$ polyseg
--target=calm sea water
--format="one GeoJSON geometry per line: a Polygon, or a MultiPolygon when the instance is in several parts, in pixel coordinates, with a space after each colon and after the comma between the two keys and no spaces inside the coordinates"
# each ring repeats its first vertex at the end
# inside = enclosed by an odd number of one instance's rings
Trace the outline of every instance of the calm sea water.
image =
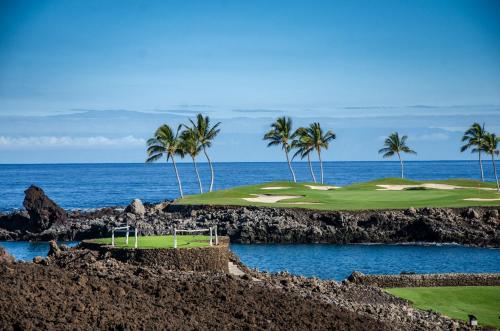
{"type": "MultiPolygon", "coordinates": [[[[154,202],[178,197],[177,183],[171,165],[163,163],[155,164],[54,164],[32,165],[0,165],[0,211],[7,211],[17,208],[21,208],[25,189],[32,183],[42,187],[50,197],[63,207],[68,209],[93,208],[116,205],[127,205],[134,197],[149,202],[154,202]]],[[[238,186],[278,180],[290,180],[287,163],[214,163],[216,174],[215,189],[222,189],[238,186]]],[[[330,184],[343,185],[386,177],[399,177],[399,162],[383,161],[381,162],[325,162],[325,181],[330,184]]],[[[416,179],[478,178],[477,161],[429,161],[427,162],[406,162],[406,173],[408,178],[416,179]]],[[[182,163],[179,168],[186,195],[198,193],[197,182],[191,163],[182,163]]],[[[307,164],[303,162],[296,162],[294,166],[299,181],[311,181],[307,164]]],[[[209,169],[207,163],[200,163],[200,169],[205,188],[209,187],[209,169]]],[[[486,177],[492,177],[489,163],[485,162],[486,177]]],[[[315,164],[316,170],[319,164],[315,164]]]]}
{"type": "MultiPolygon", "coordinates": [[[[45,257],[48,253],[49,249],[49,242],[28,242],[24,241],[14,242],[0,241],[0,246],[4,247],[8,252],[18,260],[27,261],[32,261],[34,257],[39,256],[45,257]]],[[[71,247],[76,246],[79,242],[58,242],[58,244],[65,244],[71,247]]]]}
{"type": "Polygon", "coordinates": [[[366,274],[398,274],[402,272],[431,273],[478,273],[489,272],[496,273],[500,272],[500,249],[479,248],[450,245],[429,246],[417,245],[345,245],[323,244],[257,244],[253,245],[231,244],[231,250],[239,256],[242,262],[251,267],[270,272],[287,271],[293,274],[328,279],[343,280],[354,271],[360,271],[366,274]]]}

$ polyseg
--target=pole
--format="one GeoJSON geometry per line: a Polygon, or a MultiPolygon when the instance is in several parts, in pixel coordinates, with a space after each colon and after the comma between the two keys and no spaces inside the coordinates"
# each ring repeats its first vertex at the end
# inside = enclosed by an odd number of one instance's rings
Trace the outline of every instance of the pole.
{"type": "Polygon", "coordinates": [[[115,245],[114,234],[114,227],[112,230],[112,247],[116,246],[115,245]]]}
{"type": "Polygon", "coordinates": [[[212,227],[209,228],[210,232],[210,246],[214,245],[213,244],[212,237],[212,227]]]}
{"type": "Polygon", "coordinates": [[[135,231],[135,242],[134,247],[137,248],[138,246],[138,231],[136,226],[134,233],[135,231]]]}
{"type": "Polygon", "coordinates": [[[217,225],[215,225],[215,244],[217,245],[219,244],[218,240],[217,225]]]}
{"type": "Polygon", "coordinates": [[[176,233],[177,231],[174,227],[174,248],[177,248],[177,242],[176,233]]]}
{"type": "Polygon", "coordinates": [[[129,227],[127,224],[126,229],[126,244],[128,247],[129,237],[129,227]]]}

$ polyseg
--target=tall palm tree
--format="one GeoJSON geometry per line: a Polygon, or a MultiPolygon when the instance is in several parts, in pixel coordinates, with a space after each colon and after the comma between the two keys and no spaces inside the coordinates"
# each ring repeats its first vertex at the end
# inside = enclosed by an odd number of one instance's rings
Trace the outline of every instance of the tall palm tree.
{"type": "Polygon", "coordinates": [[[191,127],[181,132],[180,136],[181,140],[181,147],[184,153],[190,156],[192,159],[193,164],[198,181],[200,193],[203,193],[203,189],[196,161],[196,157],[198,156],[202,149],[201,145],[198,140],[196,133],[191,127]]]}
{"type": "Polygon", "coordinates": [[[406,145],[406,141],[408,137],[405,135],[400,138],[398,132],[394,132],[386,139],[384,145],[385,147],[379,150],[379,154],[383,154],[383,158],[387,158],[391,157],[395,154],[397,155],[400,162],[401,170],[401,178],[404,178],[404,168],[403,161],[401,155],[402,153],[417,154],[416,152],[411,149],[406,145]]]}
{"type": "Polygon", "coordinates": [[[183,192],[182,185],[175,160],[174,156],[179,154],[182,158],[184,155],[178,135],[180,127],[179,127],[174,136],[173,130],[168,125],[164,124],[157,129],[153,138],[150,138],[147,142],[147,151],[148,157],[146,161],[148,163],[154,162],[160,160],[164,154],[168,162],[171,158],[177,179],[180,194],[183,199],[183,192]]]}
{"type": "Polygon", "coordinates": [[[281,145],[283,150],[285,153],[289,169],[292,175],[293,181],[296,182],[295,174],[290,161],[289,154],[291,147],[293,137],[292,130],[292,121],[290,117],[279,117],[275,122],[271,124],[271,130],[264,135],[264,140],[269,140],[268,146],[281,145]]]}
{"type": "Polygon", "coordinates": [[[484,136],[483,146],[484,150],[486,153],[491,155],[494,173],[496,181],[497,189],[498,193],[500,190],[499,182],[497,174],[495,158],[495,154],[498,150],[498,142],[500,141],[500,137],[498,137],[493,133],[488,133],[486,132],[484,136]]]}
{"type": "Polygon", "coordinates": [[[196,118],[196,122],[190,119],[190,121],[192,128],[195,132],[200,145],[207,160],[210,168],[211,174],[211,180],[209,190],[211,193],[213,189],[214,179],[214,171],[212,163],[209,157],[207,152],[207,148],[211,147],[212,142],[217,135],[220,131],[219,126],[221,123],[219,122],[212,126],[210,124],[210,118],[199,113],[196,118]]]}
{"type": "Polygon", "coordinates": [[[336,135],[333,131],[329,130],[325,133],[324,133],[319,122],[315,122],[311,124],[306,129],[307,135],[312,142],[314,148],[317,152],[320,164],[321,181],[322,185],[324,182],[324,178],[323,165],[321,155],[321,149],[328,149],[330,141],[336,139],[336,135]]]}
{"type": "Polygon", "coordinates": [[[484,129],[484,122],[482,126],[477,122],[472,124],[470,128],[465,132],[462,138],[462,142],[466,142],[461,148],[461,152],[471,149],[471,153],[478,153],[479,162],[480,168],[481,181],[485,182],[484,181],[484,175],[481,156],[481,152],[483,151],[483,147],[484,137],[486,133],[484,129]]]}
{"type": "Polygon", "coordinates": [[[314,145],[312,139],[308,134],[307,130],[303,127],[299,127],[295,132],[293,136],[298,138],[292,141],[292,147],[297,149],[296,153],[293,155],[292,160],[297,156],[300,155],[302,159],[307,156],[308,163],[311,175],[314,183],[316,183],[316,178],[313,170],[311,161],[310,154],[314,149],[314,145]]]}

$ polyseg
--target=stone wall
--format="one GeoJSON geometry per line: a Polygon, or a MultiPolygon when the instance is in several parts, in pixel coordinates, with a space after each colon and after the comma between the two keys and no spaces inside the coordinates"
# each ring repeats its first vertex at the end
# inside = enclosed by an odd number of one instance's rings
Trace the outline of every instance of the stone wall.
{"type": "Polygon", "coordinates": [[[148,266],[156,266],[160,265],[165,266],[172,270],[187,271],[197,271],[202,272],[206,271],[223,272],[228,273],[229,251],[229,239],[226,237],[219,237],[219,245],[214,246],[176,249],[144,249],[118,248],[107,245],[102,245],[82,240],[81,247],[98,251],[104,254],[109,254],[111,257],[123,262],[148,266]]]}
{"type": "Polygon", "coordinates": [[[358,284],[376,286],[385,288],[408,287],[427,287],[450,286],[500,286],[500,273],[467,274],[459,273],[437,274],[412,274],[390,275],[368,275],[358,272],[354,272],[346,279],[351,282],[358,284]]]}

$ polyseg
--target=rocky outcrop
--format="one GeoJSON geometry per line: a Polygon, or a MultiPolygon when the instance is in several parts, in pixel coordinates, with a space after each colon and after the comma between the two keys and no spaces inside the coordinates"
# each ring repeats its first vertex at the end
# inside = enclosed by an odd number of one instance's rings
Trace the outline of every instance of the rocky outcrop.
{"type": "Polygon", "coordinates": [[[437,274],[412,274],[390,275],[368,275],[358,272],[354,272],[346,279],[350,282],[357,284],[368,285],[387,288],[406,287],[425,287],[448,286],[500,286],[500,274],[469,274],[459,273],[437,274]]]}
{"type": "Polygon", "coordinates": [[[141,217],[144,216],[144,215],[146,211],[144,206],[141,200],[139,199],[135,199],[126,207],[125,212],[131,213],[133,214],[141,217]]]}
{"type": "Polygon", "coordinates": [[[498,207],[454,208],[432,208],[397,210],[349,211],[318,211],[302,209],[290,209],[247,207],[190,206],[170,205],[168,211],[179,214],[178,218],[184,226],[218,225],[223,234],[227,234],[233,242],[250,243],[387,243],[424,242],[455,243],[484,246],[500,246],[500,223],[498,207]]]}
{"type": "Polygon", "coordinates": [[[42,189],[36,186],[32,185],[25,192],[25,197],[23,205],[29,215],[30,232],[41,232],[55,225],[65,224],[67,219],[66,212],[48,197],[47,197],[42,189]]]}
{"type": "Polygon", "coordinates": [[[2,247],[0,245],[0,264],[9,264],[13,263],[15,259],[2,247]]]}
{"type": "MultiPolygon", "coordinates": [[[[172,227],[191,229],[218,225],[219,234],[228,236],[232,242],[247,243],[395,243],[418,242],[455,243],[468,245],[500,247],[500,207],[446,208],[430,208],[397,210],[343,211],[321,211],[293,208],[275,208],[228,206],[199,206],[177,205],[166,202],[155,205],[143,204],[135,200],[128,208],[104,208],[88,212],[75,211],[69,212],[66,221],[53,221],[48,228],[43,227],[37,231],[30,226],[33,217],[38,220],[40,215],[53,215],[51,207],[34,214],[22,213],[0,216],[0,240],[78,240],[110,236],[112,227],[125,224],[137,226],[143,235],[170,233],[172,227]]],[[[46,221],[60,218],[45,217],[46,221]]]]}

